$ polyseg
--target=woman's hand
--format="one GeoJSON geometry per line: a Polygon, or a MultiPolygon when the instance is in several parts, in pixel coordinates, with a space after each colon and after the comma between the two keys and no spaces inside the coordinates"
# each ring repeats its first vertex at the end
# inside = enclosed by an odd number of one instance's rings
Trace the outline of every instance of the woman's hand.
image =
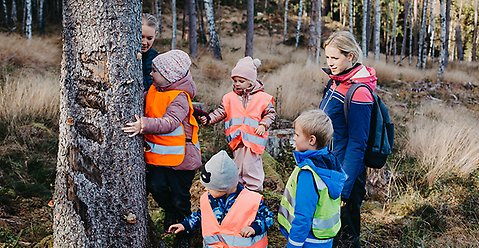
{"type": "Polygon", "coordinates": [[[135,115],[136,121],[127,123],[125,127],[122,128],[123,132],[127,133],[131,133],[129,135],[129,137],[133,137],[140,133],[141,129],[141,118],[137,115],[135,115]]]}
{"type": "Polygon", "coordinates": [[[242,228],[240,232],[240,235],[243,237],[249,237],[255,234],[255,232],[253,228],[249,226],[242,228]]]}
{"type": "Polygon", "coordinates": [[[265,125],[264,124],[260,124],[255,130],[255,134],[262,136],[265,133],[266,129],[265,125]]]}

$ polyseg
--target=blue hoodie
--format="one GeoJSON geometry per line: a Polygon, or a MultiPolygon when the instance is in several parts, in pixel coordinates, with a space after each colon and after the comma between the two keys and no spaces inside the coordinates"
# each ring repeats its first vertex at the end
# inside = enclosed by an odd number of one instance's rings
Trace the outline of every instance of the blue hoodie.
{"type": "MultiPolygon", "coordinates": [[[[288,238],[288,247],[303,247],[314,246],[314,240],[318,240],[312,233],[312,222],[315,209],[319,198],[312,173],[307,170],[301,170],[298,176],[296,203],[294,213],[295,217],[292,223],[292,227],[289,234],[285,230],[281,228],[281,232],[288,238]]],[[[328,188],[329,195],[332,199],[336,199],[340,197],[345,182],[347,177],[340,164],[339,160],[326,147],[319,150],[308,150],[303,152],[293,151],[293,155],[299,168],[309,165],[323,181],[328,188]]]]}

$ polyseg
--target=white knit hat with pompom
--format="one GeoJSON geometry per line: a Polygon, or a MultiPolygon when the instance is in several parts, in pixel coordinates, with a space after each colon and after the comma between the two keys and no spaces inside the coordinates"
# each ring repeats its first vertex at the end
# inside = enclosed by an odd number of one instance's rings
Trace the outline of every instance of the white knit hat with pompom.
{"type": "Polygon", "coordinates": [[[238,76],[247,79],[252,82],[256,82],[257,78],[257,69],[261,64],[261,60],[257,59],[258,58],[252,59],[251,57],[247,56],[239,60],[236,65],[233,69],[231,73],[231,78],[238,76]]]}

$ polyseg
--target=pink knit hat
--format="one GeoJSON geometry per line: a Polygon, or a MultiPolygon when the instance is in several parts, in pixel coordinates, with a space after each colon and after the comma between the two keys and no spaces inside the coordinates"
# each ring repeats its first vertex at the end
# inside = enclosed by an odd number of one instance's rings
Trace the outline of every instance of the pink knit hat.
{"type": "Polygon", "coordinates": [[[247,56],[239,60],[236,65],[233,69],[231,73],[231,78],[235,77],[236,76],[242,77],[251,81],[252,82],[256,82],[257,78],[257,68],[261,65],[261,61],[257,58],[253,60],[251,57],[247,56]]]}
{"type": "Polygon", "coordinates": [[[153,59],[152,62],[155,69],[166,79],[171,83],[173,83],[185,77],[190,69],[191,61],[189,55],[183,51],[179,50],[170,50],[170,51],[160,54],[153,59]]]}

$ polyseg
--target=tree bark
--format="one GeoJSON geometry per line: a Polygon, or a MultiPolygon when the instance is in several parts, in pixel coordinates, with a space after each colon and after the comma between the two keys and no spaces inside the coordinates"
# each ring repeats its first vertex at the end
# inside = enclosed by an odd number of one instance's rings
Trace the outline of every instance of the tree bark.
{"type": "Polygon", "coordinates": [[[296,31],[296,38],[295,47],[297,48],[299,46],[299,42],[301,30],[302,21],[303,9],[303,0],[299,0],[299,4],[298,19],[296,31]]]}
{"type": "Polygon", "coordinates": [[[353,25],[354,27],[353,14],[354,10],[353,6],[354,0],[349,0],[349,30],[353,35],[353,25]]]}
{"type": "Polygon", "coordinates": [[[435,46],[435,34],[436,24],[435,11],[434,11],[436,3],[436,0],[431,0],[430,15],[429,30],[430,28],[429,34],[430,32],[430,54],[432,63],[434,63],[435,51],[434,52],[435,46]]]}
{"type": "Polygon", "coordinates": [[[426,28],[427,12],[428,0],[423,0],[422,16],[421,25],[419,32],[419,39],[418,56],[418,60],[416,66],[419,69],[425,69],[425,63],[426,65],[425,56],[425,46],[426,48],[425,41],[426,28]]]}
{"type": "Polygon", "coordinates": [[[477,59],[477,42],[478,24],[478,0],[475,0],[474,17],[474,26],[472,48],[472,61],[476,61],[477,59]]]}
{"type": "Polygon", "coordinates": [[[393,53],[393,63],[396,64],[397,46],[397,24],[397,12],[398,6],[397,8],[398,3],[397,0],[395,0],[393,1],[394,7],[393,21],[392,34],[392,43],[393,49],[392,47],[393,53]]]}
{"type": "Polygon", "coordinates": [[[438,78],[441,79],[444,73],[447,63],[446,65],[446,61],[447,53],[446,55],[447,46],[446,44],[447,36],[446,11],[447,0],[439,0],[440,2],[440,44],[439,61],[439,65],[437,73],[438,78]]]}
{"type": "Polygon", "coordinates": [[[312,0],[311,13],[309,28],[309,32],[308,55],[308,61],[313,62],[317,64],[319,63],[320,54],[321,38],[321,0],[312,0]]]}
{"type": "Polygon", "coordinates": [[[176,49],[177,39],[177,17],[176,4],[176,0],[171,0],[172,21],[172,34],[171,45],[171,49],[176,49]]]}
{"type": "Polygon", "coordinates": [[[17,9],[16,0],[12,0],[11,11],[10,17],[10,21],[9,28],[10,32],[15,32],[18,18],[17,17],[17,9]]]}
{"type": "Polygon", "coordinates": [[[203,8],[200,6],[202,6],[200,3],[201,0],[197,0],[196,3],[197,12],[199,13],[198,20],[199,18],[199,33],[200,39],[199,39],[201,44],[205,44],[207,43],[207,39],[206,37],[204,24],[203,13],[203,8]]]}
{"type": "Polygon", "coordinates": [[[450,16],[451,0],[447,0],[446,5],[445,15],[446,21],[446,39],[445,44],[446,48],[445,52],[446,52],[445,64],[447,67],[447,65],[449,61],[449,54],[450,36],[450,26],[451,28],[450,21],[450,16]]]}
{"type": "Polygon", "coordinates": [[[27,39],[31,39],[32,37],[32,0],[25,0],[25,15],[24,13],[25,19],[25,28],[24,26],[25,35],[27,39]]]}
{"type": "Polygon", "coordinates": [[[208,25],[209,32],[210,38],[210,49],[211,47],[213,53],[213,57],[216,59],[222,60],[222,58],[220,44],[219,38],[215,28],[214,8],[213,4],[213,0],[204,0],[204,3],[208,25]]]}
{"type": "Polygon", "coordinates": [[[1,6],[2,12],[2,24],[6,27],[8,27],[8,18],[9,20],[8,14],[6,0],[2,0],[1,6]]]}
{"type": "Polygon", "coordinates": [[[38,13],[38,24],[39,32],[42,36],[45,32],[45,26],[44,9],[44,1],[46,0],[39,0],[38,13]]]}
{"type": "Polygon", "coordinates": [[[162,30],[162,7],[161,5],[163,1],[161,0],[154,0],[152,4],[153,6],[153,15],[156,17],[158,25],[158,36],[161,36],[162,30]]]}
{"type": "Polygon", "coordinates": [[[368,21],[367,16],[368,0],[363,0],[363,18],[362,33],[362,37],[361,46],[364,58],[366,58],[368,57],[367,38],[367,31],[368,21]]]}
{"type": "Polygon", "coordinates": [[[409,18],[410,13],[409,8],[410,4],[410,0],[406,0],[405,2],[404,9],[403,29],[404,30],[403,35],[401,50],[400,58],[399,60],[399,64],[402,65],[402,61],[405,57],[407,41],[408,20],[409,18]]]}
{"type": "Polygon", "coordinates": [[[86,4],[73,0],[65,0],[63,15],[63,56],[61,74],[61,85],[58,164],[55,185],[53,220],[54,247],[146,247],[148,242],[147,233],[147,212],[142,137],[130,138],[121,131],[121,127],[134,119],[134,114],[141,115],[143,107],[140,42],[141,18],[141,5],[139,1],[94,0],[86,4]]]}
{"type": "Polygon", "coordinates": [[[247,0],[247,24],[246,37],[245,52],[245,56],[249,56],[252,57],[253,55],[253,48],[254,28],[254,0],[247,0]]]}
{"type": "Polygon", "coordinates": [[[457,58],[459,61],[463,61],[464,59],[463,43],[462,41],[461,22],[462,8],[463,2],[464,1],[460,0],[460,6],[458,18],[456,26],[456,31],[455,35],[456,39],[457,57],[457,58]]]}
{"type": "Polygon", "coordinates": [[[189,44],[190,56],[194,58],[197,57],[197,47],[198,49],[197,40],[196,23],[197,19],[196,6],[196,1],[194,0],[187,0],[188,4],[188,13],[189,33],[188,31],[189,37],[189,44]]]}
{"type": "Polygon", "coordinates": [[[374,50],[375,60],[379,60],[380,58],[380,27],[381,21],[380,16],[381,18],[380,5],[380,0],[375,0],[375,16],[374,39],[374,50]]]}
{"type": "Polygon", "coordinates": [[[283,44],[285,44],[287,39],[287,34],[288,18],[288,9],[289,11],[288,4],[288,0],[285,0],[284,3],[285,4],[284,9],[285,7],[284,14],[284,21],[283,38],[283,44]]]}
{"type": "MultiPolygon", "coordinates": [[[[413,35],[415,23],[414,18],[412,11],[413,10],[413,6],[411,3],[409,7],[410,17],[410,21],[409,26],[410,30],[409,35],[409,49],[408,64],[410,65],[412,64],[413,46],[413,35]]],[[[414,0],[414,3],[416,3],[416,0],[414,0]]],[[[415,16],[415,13],[414,14],[415,16]]]]}

